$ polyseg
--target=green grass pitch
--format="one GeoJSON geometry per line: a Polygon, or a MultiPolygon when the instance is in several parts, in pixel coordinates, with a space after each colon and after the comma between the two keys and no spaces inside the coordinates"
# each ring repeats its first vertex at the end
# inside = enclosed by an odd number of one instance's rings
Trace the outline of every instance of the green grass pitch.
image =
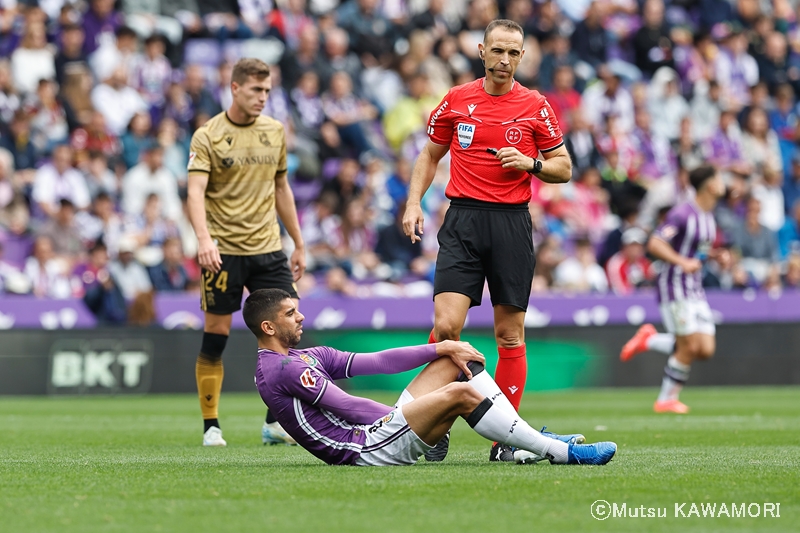
{"type": "MultiPolygon", "coordinates": [[[[650,411],[656,389],[583,390],[526,395],[521,414],[537,428],[545,423],[555,432],[584,432],[589,441],[614,440],[620,446],[614,461],[603,467],[498,464],[488,462],[488,445],[461,421],[454,428],[450,454],[444,463],[390,468],[328,467],[297,447],[261,446],[259,433],[263,408],[256,394],[227,394],[222,397],[221,421],[229,446],[224,449],[203,449],[198,405],[194,396],[101,397],[68,399],[36,398],[0,398],[0,532],[226,532],[230,531],[321,532],[406,532],[695,531],[800,531],[800,388],[688,388],[681,398],[694,408],[691,415],[655,415],[650,411]],[[674,517],[674,503],[686,502],[685,513],[692,503],[780,503],[780,518],[674,517]],[[600,499],[633,507],[666,508],[667,518],[611,518],[599,522],[590,515],[591,503],[600,499]]],[[[376,398],[389,403],[395,398],[380,393],[376,398]]]]}

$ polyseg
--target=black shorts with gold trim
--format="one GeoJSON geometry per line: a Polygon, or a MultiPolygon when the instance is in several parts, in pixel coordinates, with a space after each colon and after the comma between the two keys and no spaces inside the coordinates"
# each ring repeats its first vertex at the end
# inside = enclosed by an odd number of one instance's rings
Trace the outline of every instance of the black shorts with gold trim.
{"type": "Polygon", "coordinates": [[[222,263],[221,270],[217,274],[203,269],[201,281],[201,309],[206,312],[220,315],[231,314],[241,308],[243,291],[245,287],[251,292],[261,289],[276,288],[286,290],[294,299],[298,297],[287,257],[282,251],[249,256],[221,255],[222,263]]]}

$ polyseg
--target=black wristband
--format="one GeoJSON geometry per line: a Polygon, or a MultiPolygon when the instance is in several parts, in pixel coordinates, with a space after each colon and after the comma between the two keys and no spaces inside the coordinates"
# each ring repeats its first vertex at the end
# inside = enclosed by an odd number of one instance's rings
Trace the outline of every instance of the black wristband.
{"type": "Polygon", "coordinates": [[[535,158],[534,159],[533,168],[527,171],[530,174],[539,174],[542,170],[542,161],[535,158]]]}

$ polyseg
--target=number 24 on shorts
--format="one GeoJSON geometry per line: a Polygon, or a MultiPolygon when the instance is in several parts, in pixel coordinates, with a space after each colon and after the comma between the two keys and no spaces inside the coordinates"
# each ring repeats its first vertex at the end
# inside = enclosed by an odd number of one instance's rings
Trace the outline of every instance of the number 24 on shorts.
{"type": "MultiPolygon", "coordinates": [[[[214,287],[218,289],[222,292],[226,292],[227,288],[228,276],[228,271],[222,270],[217,274],[217,278],[215,284],[214,282],[214,287]]],[[[204,289],[209,293],[212,289],[211,285],[214,277],[214,273],[209,271],[204,271],[204,289]]]]}

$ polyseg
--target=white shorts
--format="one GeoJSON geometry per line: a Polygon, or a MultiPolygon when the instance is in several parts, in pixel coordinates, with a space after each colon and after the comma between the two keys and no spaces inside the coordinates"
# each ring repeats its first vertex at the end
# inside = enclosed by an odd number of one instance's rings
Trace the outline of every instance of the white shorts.
{"type": "Polygon", "coordinates": [[[402,406],[414,399],[405,390],[397,402],[393,411],[369,426],[364,426],[367,437],[359,457],[355,460],[355,465],[362,466],[387,466],[414,465],[422,455],[432,448],[418,437],[408,425],[402,411],[402,406]]]}
{"type": "Polygon", "coordinates": [[[661,303],[660,307],[663,323],[667,331],[678,336],[686,336],[697,333],[715,336],[715,325],[712,312],[706,300],[687,299],[661,303]]]}

